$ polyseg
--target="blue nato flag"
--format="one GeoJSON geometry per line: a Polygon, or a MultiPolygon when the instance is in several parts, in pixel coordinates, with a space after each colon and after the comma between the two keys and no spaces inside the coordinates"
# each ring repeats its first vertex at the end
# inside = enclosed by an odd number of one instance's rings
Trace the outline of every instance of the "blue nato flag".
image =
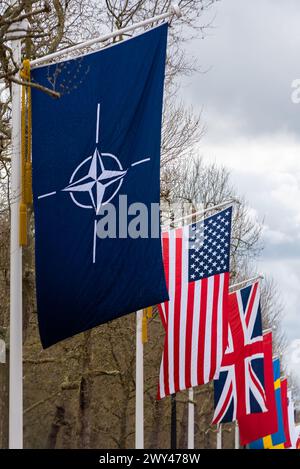
{"type": "Polygon", "coordinates": [[[159,227],[155,236],[151,236],[150,228],[146,234],[131,236],[124,229],[124,214],[120,213],[125,201],[132,214],[139,213],[137,206],[145,207],[147,222],[151,223],[151,207],[160,203],[160,149],[163,93],[168,25],[163,24],[131,39],[83,56],[33,70],[32,77],[35,82],[60,93],[60,98],[56,99],[36,89],[32,92],[33,162],[33,184],[34,202],[37,306],[41,341],[45,348],[63,339],[142,308],[168,300],[164,274],[159,227]],[[108,207],[114,207],[118,228],[109,236],[100,238],[97,227],[108,213],[108,207]]]}

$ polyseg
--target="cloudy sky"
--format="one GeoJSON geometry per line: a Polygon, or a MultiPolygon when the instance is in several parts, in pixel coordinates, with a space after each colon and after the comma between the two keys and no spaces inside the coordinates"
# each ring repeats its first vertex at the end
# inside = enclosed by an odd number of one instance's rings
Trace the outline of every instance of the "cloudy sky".
{"type": "Polygon", "coordinates": [[[220,0],[210,13],[210,17],[215,16],[214,25],[204,40],[194,41],[189,50],[208,73],[194,75],[185,80],[182,90],[185,100],[203,111],[203,116],[207,126],[207,132],[201,144],[201,154],[208,160],[213,160],[225,165],[231,170],[233,182],[241,195],[245,195],[260,220],[265,219],[264,235],[265,249],[259,266],[260,270],[273,277],[278,282],[285,305],[285,312],[282,325],[286,333],[294,359],[290,361],[300,380],[300,353],[295,353],[296,340],[300,340],[300,118],[300,106],[291,102],[292,82],[300,76],[300,0],[252,0],[247,2],[239,0],[220,0]]]}

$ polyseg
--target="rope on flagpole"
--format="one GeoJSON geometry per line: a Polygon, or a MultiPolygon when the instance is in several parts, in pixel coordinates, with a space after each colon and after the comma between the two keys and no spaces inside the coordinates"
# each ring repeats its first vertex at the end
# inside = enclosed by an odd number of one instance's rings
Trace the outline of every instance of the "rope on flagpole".
{"type": "MultiPolygon", "coordinates": [[[[27,246],[27,226],[28,222],[27,217],[27,208],[29,204],[32,204],[32,174],[31,151],[31,135],[32,131],[31,118],[31,87],[28,85],[22,85],[21,108],[21,197],[19,209],[19,240],[20,246],[27,246]]],[[[23,66],[20,72],[20,77],[27,82],[30,82],[30,61],[26,58],[23,62],[23,66]]]]}
{"type": "Polygon", "coordinates": [[[152,306],[150,307],[148,307],[143,310],[142,327],[142,340],[143,344],[147,343],[148,341],[148,319],[152,318],[152,306]]]}

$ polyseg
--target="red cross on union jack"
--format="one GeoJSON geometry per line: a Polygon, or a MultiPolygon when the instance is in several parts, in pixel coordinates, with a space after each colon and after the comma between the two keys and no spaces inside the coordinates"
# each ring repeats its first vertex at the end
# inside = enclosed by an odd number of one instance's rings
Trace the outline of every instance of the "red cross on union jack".
{"type": "Polygon", "coordinates": [[[219,379],[214,381],[215,397],[215,410],[213,423],[231,422],[251,413],[265,412],[267,409],[265,403],[264,377],[263,346],[259,281],[252,285],[231,294],[229,298],[229,324],[228,345],[222,363],[219,379]]]}

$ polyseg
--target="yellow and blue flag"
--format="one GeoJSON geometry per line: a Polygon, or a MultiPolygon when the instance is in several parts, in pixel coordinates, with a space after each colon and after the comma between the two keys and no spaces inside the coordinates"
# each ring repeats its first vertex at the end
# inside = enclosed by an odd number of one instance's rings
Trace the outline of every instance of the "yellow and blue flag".
{"type": "Polygon", "coordinates": [[[266,436],[249,444],[249,449],[284,449],[284,444],[286,440],[284,429],[283,415],[282,408],[281,388],[280,373],[280,362],[278,358],[273,360],[274,382],[276,405],[277,416],[278,424],[278,431],[274,434],[266,436]]]}

